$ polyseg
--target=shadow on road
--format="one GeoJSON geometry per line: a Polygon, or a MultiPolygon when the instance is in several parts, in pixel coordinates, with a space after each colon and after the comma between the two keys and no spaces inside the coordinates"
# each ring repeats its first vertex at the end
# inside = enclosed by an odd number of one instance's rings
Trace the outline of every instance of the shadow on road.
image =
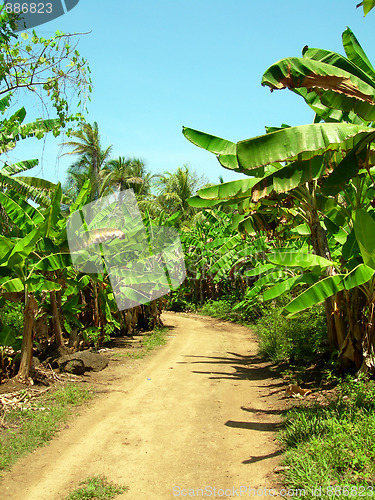
{"type": "Polygon", "coordinates": [[[281,427],[281,423],[276,423],[254,422],[250,422],[234,421],[228,420],[224,425],[229,427],[260,431],[273,432],[277,430],[281,427]]]}
{"type": "MultiPolygon", "coordinates": [[[[277,372],[269,363],[264,362],[259,356],[255,355],[244,356],[233,352],[228,352],[228,357],[208,356],[185,355],[185,358],[190,358],[190,361],[177,362],[179,364],[222,365],[230,367],[234,371],[208,371],[192,370],[192,373],[203,374],[208,375],[210,379],[248,380],[255,380],[276,379],[280,378],[277,372]]],[[[279,387],[285,385],[281,382],[269,384],[269,387],[279,387]]]]}
{"type": "Polygon", "coordinates": [[[242,463],[245,464],[250,464],[254,463],[267,459],[276,457],[281,455],[283,451],[279,450],[277,451],[266,455],[260,456],[254,456],[249,459],[243,461],[242,463]]]}
{"type": "MultiPolygon", "coordinates": [[[[228,352],[223,356],[208,356],[186,355],[183,357],[187,360],[179,363],[192,366],[192,373],[203,375],[209,377],[207,379],[241,381],[245,380],[260,381],[266,381],[267,388],[282,388],[286,385],[280,379],[280,374],[277,366],[265,361],[257,355],[243,355],[233,352],[228,352]],[[194,369],[199,367],[204,369],[194,369]]],[[[252,413],[256,419],[261,421],[250,421],[228,420],[223,424],[227,427],[264,432],[269,432],[276,433],[281,429],[283,424],[279,422],[264,422],[268,415],[271,417],[281,415],[284,411],[281,409],[262,409],[245,406],[241,406],[241,410],[248,413],[248,417],[252,413]]],[[[243,464],[251,464],[263,460],[276,457],[283,453],[279,450],[272,453],[260,456],[253,456],[241,462],[243,464]]],[[[266,395],[260,397],[264,399],[280,391],[276,390],[266,395]]],[[[263,382],[260,386],[264,386],[263,382]]]]}

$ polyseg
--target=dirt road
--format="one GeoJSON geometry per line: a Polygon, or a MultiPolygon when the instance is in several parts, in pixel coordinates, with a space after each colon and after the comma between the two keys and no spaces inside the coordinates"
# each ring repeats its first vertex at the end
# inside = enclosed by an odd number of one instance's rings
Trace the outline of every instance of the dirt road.
{"type": "Polygon", "coordinates": [[[279,410],[282,406],[283,383],[274,377],[267,364],[261,363],[256,355],[257,349],[255,338],[247,328],[218,320],[190,315],[164,313],[163,318],[165,325],[171,327],[167,345],[157,349],[144,359],[113,361],[108,369],[96,375],[96,387],[102,387],[103,393],[74,421],[69,424],[51,443],[18,462],[11,471],[4,475],[0,485],[2,499],[21,500],[61,500],[88,476],[103,474],[116,483],[129,486],[129,491],[115,498],[131,500],[166,500],[194,495],[202,498],[211,492],[211,498],[226,498],[239,496],[241,486],[241,497],[249,497],[244,488],[277,488],[275,476],[270,474],[279,461],[278,445],[275,439],[275,431],[280,421],[279,410]]]}

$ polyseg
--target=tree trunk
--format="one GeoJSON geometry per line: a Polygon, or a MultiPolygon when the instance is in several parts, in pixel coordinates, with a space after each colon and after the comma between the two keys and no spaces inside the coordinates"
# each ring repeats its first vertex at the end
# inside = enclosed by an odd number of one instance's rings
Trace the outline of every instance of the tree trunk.
{"type": "Polygon", "coordinates": [[[52,319],[52,323],[55,335],[55,342],[58,346],[62,346],[64,345],[64,341],[62,333],[60,318],[56,300],[55,292],[51,290],[50,295],[52,319]]]}
{"type": "Polygon", "coordinates": [[[93,312],[93,317],[94,325],[95,327],[99,327],[100,321],[99,314],[98,297],[97,286],[95,282],[93,281],[92,280],[93,294],[93,303],[94,301],[93,307],[94,305],[93,312]]]}
{"type": "Polygon", "coordinates": [[[32,358],[33,340],[33,331],[34,319],[37,313],[38,305],[33,295],[28,293],[25,306],[24,313],[24,320],[23,335],[21,349],[21,360],[19,369],[17,377],[24,381],[28,381],[30,372],[32,358]]]}
{"type": "MultiPolygon", "coordinates": [[[[342,297],[338,295],[325,299],[325,308],[327,323],[327,329],[328,341],[331,349],[341,349],[346,337],[346,330],[341,308],[342,297]]],[[[312,244],[315,254],[325,258],[331,261],[331,256],[325,231],[321,225],[317,211],[314,208],[311,213],[311,224],[310,226],[312,238],[312,244]]],[[[327,267],[326,272],[327,276],[333,276],[337,274],[335,267],[327,267]]]]}

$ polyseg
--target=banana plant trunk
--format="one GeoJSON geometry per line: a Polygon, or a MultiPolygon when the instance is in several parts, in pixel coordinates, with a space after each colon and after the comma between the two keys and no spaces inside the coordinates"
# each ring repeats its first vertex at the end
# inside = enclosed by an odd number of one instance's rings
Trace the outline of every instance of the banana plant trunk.
{"type": "MultiPolygon", "coordinates": [[[[341,350],[344,345],[345,339],[347,335],[345,322],[343,314],[343,305],[344,299],[341,292],[340,292],[334,296],[330,297],[325,300],[325,308],[327,323],[327,327],[328,341],[331,348],[341,350]]],[[[317,211],[313,208],[311,212],[310,227],[312,238],[312,245],[316,254],[329,260],[331,260],[331,256],[325,230],[321,225],[317,211]]],[[[333,266],[326,269],[327,276],[333,276],[337,274],[336,270],[333,266]]]]}
{"type": "Polygon", "coordinates": [[[51,290],[50,295],[51,306],[52,318],[52,323],[55,335],[55,342],[58,346],[62,346],[64,345],[64,341],[62,333],[60,318],[59,311],[57,304],[55,292],[51,290]]]}
{"type": "Polygon", "coordinates": [[[28,381],[30,373],[31,363],[32,359],[33,341],[33,332],[34,320],[38,309],[38,305],[33,295],[28,293],[24,310],[24,321],[22,342],[21,349],[21,360],[19,369],[17,377],[24,381],[28,381]]]}

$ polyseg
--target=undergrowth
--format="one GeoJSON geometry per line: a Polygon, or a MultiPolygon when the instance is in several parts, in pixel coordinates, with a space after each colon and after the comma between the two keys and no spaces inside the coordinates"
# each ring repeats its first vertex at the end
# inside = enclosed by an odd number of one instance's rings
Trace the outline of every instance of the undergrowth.
{"type": "Polygon", "coordinates": [[[305,405],[291,410],[286,414],[284,430],[280,434],[280,439],[285,451],[283,462],[285,469],[285,482],[288,487],[304,489],[308,492],[318,489],[319,496],[324,499],[358,498],[372,496],[375,482],[375,449],[373,445],[375,438],[375,383],[362,378],[347,377],[345,381],[339,384],[336,389],[336,395],[332,400],[310,406],[305,405]]]}
{"type": "Polygon", "coordinates": [[[57,389],[54,393],[44,395],[37,399],[31,399],[29,402],[26,396],[23,406],[5,413],[2,420],[3,428],[0,433],[0,470],[7,468],[19,458],[26,454],[43,445],[51,439],[59,428],[62,422],[65,422],[73,409],[92,397],[90,391],[73,384],[69,384],[64,387],[57,389]]]}
{"type": "Polygon", "coordinates": [[[167,327],[160,327],[156,326],[150,334],[143,335],[141,342],[141,347],[133,350],[134,351],[123,353],[117,353],[113,354],[113,357],[124,357],[134,359],[141,359],[145,357],[148,353],[156,347],[162,345],[166,344],[166,335],[169,331],[167,327]]]}
{"type": "Polygon", "coordinates": [[[263,308],[262,316],[256,321],[255,328],[259,338],[259,346],[260,354],[269,360],[275,363],[280,363],[285,361],[293,363],[301,363],[305,366],[309,363],[316,361],[317,357],[328,352],[326,318],[323,305],[317,305],[302,313],[296,319],[288,319],[282,315],[282,310],[288,301],[284,299],[279,301],[272,305],[270,304],[263,308]]]}

